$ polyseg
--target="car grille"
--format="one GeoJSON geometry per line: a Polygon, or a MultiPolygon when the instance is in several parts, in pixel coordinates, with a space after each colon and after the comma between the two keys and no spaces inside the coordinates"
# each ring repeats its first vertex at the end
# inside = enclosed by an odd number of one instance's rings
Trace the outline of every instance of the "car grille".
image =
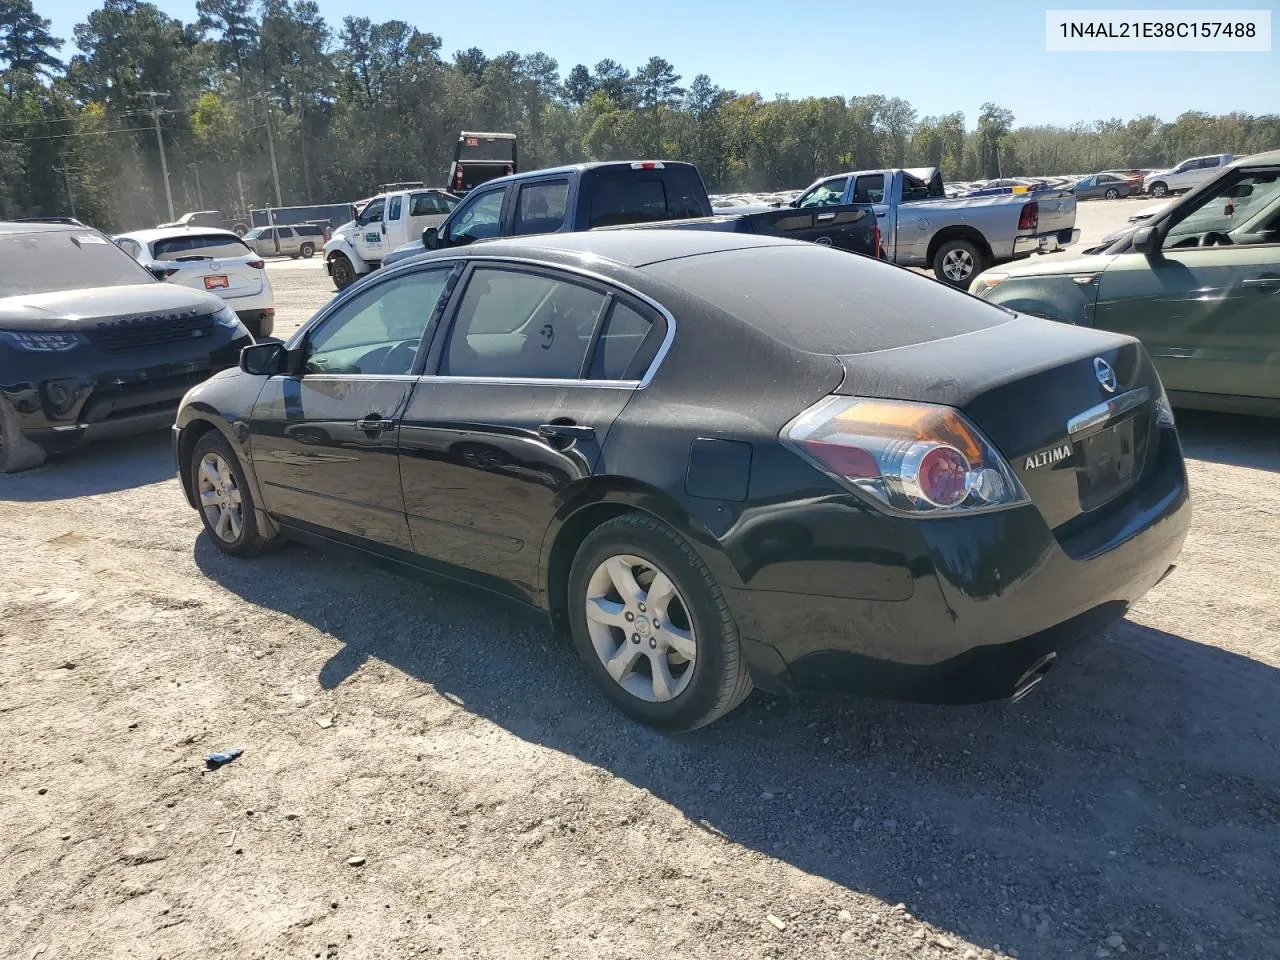
{"type": "Polygon", "coordinates": [[[209,337],[215,324],[211,315],[196,317],[165,317],[147,318],[114,326],[102,326],[87,333],[89,339],[94,345],[107,352],[121,352],[137,350],[209,337]]]}

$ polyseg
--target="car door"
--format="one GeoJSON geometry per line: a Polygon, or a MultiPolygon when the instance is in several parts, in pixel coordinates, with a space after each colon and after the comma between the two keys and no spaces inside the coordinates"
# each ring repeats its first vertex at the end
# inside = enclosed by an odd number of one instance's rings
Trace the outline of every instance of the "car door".
{"type": "Polygon", "coordinates": [[[299,374],[270,377],[253,410],[249,427],[251,453],[267,509],[285,523],[327,534],[407,550],[412,549],[400,486],[397,447],[400,419],[425,355],[424,332],[431,329],[455,269],[449,263],[394,274],[339,300],[289,344],[300,359],[299,374]]]}
{"type": "Polygon", "coordinates": [[[1192,394],[1214,394],[1273,399],[1280,398],[1280,222],[1280,168],[1236,171],[1191,207],[1176,210],[1173,218],[1157,226],[1164,238],[1159,255],[1122,254],[1101,275],[1095,318],[1097,326],[1139,337],[1151,355],[1168,390],[1192,394]]]}
{"type": "Polygon", "coordinates": [[[668,318],[651,305],[579,272],[478,260],[460,283],[449,331],[437,337],[428,370],[414,390],[400,432],[400,466],[409,525],[416,553],[474,580],[527,600],[535,598],[542,540],[567,489],[592,474],[611,426],[641,382],[668,335],[668,318]]]}
{"type": "Polygon", "coordinates": [[[754,229],[757,233],[816,243],[862,253],[870,252],[865,246],[866,220],[875,215],[866,208],[852,209],[845,200],[851,177],[846,175],[827,179],[811,188],[791,206],[751,215],[754,229]]]}
{"type": "Polygon", "coordinates": [[[359,256],[367,261],[380,262],[388,249],[385,242],[383,218],[386,207],[386,197],[378,197],[371,201],[362,211],[355,221],[353,232],[353,243],[359,256]]]}
{"type": "Polygon", "coordinates": [[[298,251],[298,240],[294,229],[290,227],[276,227],[276,235],[279,245],[278,249],[280,254],[284,256],[295,256],[298,251]]]}

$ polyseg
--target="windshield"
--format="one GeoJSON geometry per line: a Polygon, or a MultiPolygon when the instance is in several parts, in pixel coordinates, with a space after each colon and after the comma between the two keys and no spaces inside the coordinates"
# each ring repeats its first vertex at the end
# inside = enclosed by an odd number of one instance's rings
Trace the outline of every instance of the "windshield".
{"type": "Polygon", "coordinates": [[[154,278],[118,247],[99,234],[78,231],[0,233],[0,297],[20,296],[74,290],[155,282],[154,278]]]}
{"type": "Polygon", "coordinates": [[[515,160],[515,139],[470,135],[466,135],[459,140],[455,150],[455,159],[465,162],[470,161],[493,161],[513,164],[515,160]]]}

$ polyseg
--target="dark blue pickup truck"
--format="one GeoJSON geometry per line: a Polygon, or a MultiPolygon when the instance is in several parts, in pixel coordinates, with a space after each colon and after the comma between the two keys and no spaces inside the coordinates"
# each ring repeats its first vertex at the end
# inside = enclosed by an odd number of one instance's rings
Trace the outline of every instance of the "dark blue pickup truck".
{"type": "Polygon", "coordinates": [[[779,236],[814,242],[873,257],[881,256],[880,232],[872,205],[856,203],[810,208],[783,207],[762,212],[714,215],[701,174],[693,164],[669,161],[624,161],[590,163],[528,172],[489,181],[473,190],[437,228],[427,227],[420,243],[405,244],[384,259],[385,265],[423,250],[452,247],[499,237],[626,227],[711,230],[779,236]]]}

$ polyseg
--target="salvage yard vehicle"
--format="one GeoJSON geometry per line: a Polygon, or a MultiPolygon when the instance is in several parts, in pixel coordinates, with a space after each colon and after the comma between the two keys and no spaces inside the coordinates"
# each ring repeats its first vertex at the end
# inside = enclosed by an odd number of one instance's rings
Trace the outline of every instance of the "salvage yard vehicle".
{"type": "Polygon", "coordinates": [[[975,279],[970,292],[991,302],[1068,323],[1128,334],[1144,342],[1176,406],[1280,416],[1280,150],[1238,160],[1216,177],[1142,223],[1125,228],[1092,256],[1032,263],[988,272],[975,279]]]}
{"type": "Polygon", "coordinates": [[[48,454],[63,451],[85,441],[171,426],[179,400],[188,389],[219,370],[234,366],[242,348],[254,342],[233,311],[214,295],[159,281],[100,233],[82,225],[0,223],[0,474],[39,466],[48,454]]]}
{"type": "Polygon", "coordinates": [[[517,157],[517,136],[511,133],[469,132],[463,130],[458,137],[447,180],[449,191],[458,196],[464,196],[477,187],[499,177],[511,175],[519,172],[517,157]]]}
{"type": "Polygon", "coordinates": [[[214,293],[227,303],[255,337],[270,336],[274,326],[274,293],[262,259],[241,238],[230,231],[206,228],[156,228],[117,235],[113,241],[158,279],[214,293]]]}
{"type": "Polygon", "coordinates": [[[936,168],[854,171],[816,181],[792,205],[799,208],[839,204],[870,204],[879,222],[880,238],[887,259],[906,267],[931,267],[939,281],[966,289],[973,277],[991,265],[1062,249],[1079,239],[1079,231],[1074,229],[1077,200],[1072,190],[1043,189],[1033,193],[947,199],[941,175],[936,168]]]}
{"type": "Polygon", "coordinates": [[[1191,189],[1212,178],[1236,158],[1230,154],[1219,154],[1187,159],[1170,169],[1150,172],[1145,178],[1145,189],[1152,197],[1163,197],[1170,193],[1182,192],[1191,189]]]}
{"type": "Polygon", "coordinates": [[[174,221],[158,224],[156,229],[169,228],[182,228],[199,227],[230,230],[239,236],[243,236],[249,229],[251,224],[242,218],[226,217],[219,211],[215,210],[187,212],[174,221]]]}
{"type": "Polygon", "coordinates": [[[238,370],[203,384],[185,397],[172,434],[182,489],[219,551],[248,558],[282,537],[353,550],[412,572],[442,574],[542,608],[569,629],[587,671],[621,710],[647,724],[688,731],[729,712],[756,685],[778,691],[817,687],[948,703],[1024,696],[1068,645],[1116,619],[1169,572],[1190,524],[1186,469],[1160,381],[1140,342],[1128,337],[1020,316],[891,265],[792,240],[732,233],[635,229],[521,237],[409,257],[330,302],[288,341],[247,347],[238,370]]]}
{"type": "MultiPolygon", "coordinates": [[[[430,249],[456,247],[491,238],[643,226],[673,229],[769,235],[805,240],[868,256],[879,255],[879,228],[868,203],[800,210],[769,208],[715,215],[701,175],[693,164],[668,161],[618,161],[590,163],[530,172],[493,181],[468,196],[439,227],[424,230],[422,245],[430,249]]],[[[422,248],[409,243],[386,258],[387,264],[421,252],[422,248]]]]}
{"type": "Polygon", "coordinates": [[[294,259],[309,259],[326,243],[324,226],[312,223],[289,226],[259,227],[248,232],[243,238],[246,245],[256,253],[265,256],[288,256],[294,259]]]}
{"type": "Polygon", "coordinates": [[[368,200],[362,207],[354,220],[339,227],[324,245],[325,266],[337,289],[342,290],[359,278],[378,268],[387,253],[418,239],[425,228],[440,224],[457,205],[460,199],[440,188],[420,188],[385,191],[368,200]]]}
{"type": "Polygon", "coordinates": [[[1113,200],[1142,192],[1142,181],[1141,176],[1136,177],[1126,176],[1116,173],[1103,172],[1089,176],[1077,182],[1074,186],[1074,191],[1078,199],[1102,199],[1113,200]]]}

